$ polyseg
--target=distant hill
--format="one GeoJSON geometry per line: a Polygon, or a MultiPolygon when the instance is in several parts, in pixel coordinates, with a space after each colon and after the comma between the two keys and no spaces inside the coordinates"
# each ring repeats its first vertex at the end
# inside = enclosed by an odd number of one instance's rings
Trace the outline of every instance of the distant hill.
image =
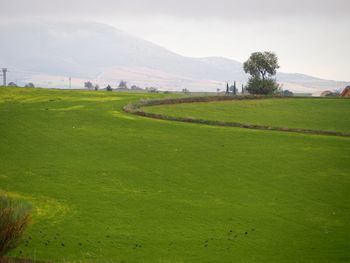
{"type": "MultiPolygon", "coordinates": [[[[22,84],[30,81],[42,86],[68,88],[68,77],[72,76],[72,87],[83,87],[83,82],[89,80],[98,83],[102,86],[108,84],[115,86],[119,80],[125,80],[129,83],[145,87],[151,86],[166,90],[179,90],[186,88],[192,91],[214,91],[218,88],[224,89],[227,81],[231,83],[235,80],[240,84],[247,82],[247,75],[243,72],[241,63],[230,59],[214,57],[204,58],[192,58],[179,55],[164,48],[121,31],[107,25],[88,22],[46,22],[14,23],[0,26],[0,34],[8,37],[0,43],[0,66],[9,68],[8,79],[22,84]]],[[[278,73],[277,77],[278,81],[283,84],[285,89],[289,89],[295,92],[319,92],[326,89],[333,90],[339,88],[343,88],[350,83],[324,80],[301,74],[278,73]]]]}

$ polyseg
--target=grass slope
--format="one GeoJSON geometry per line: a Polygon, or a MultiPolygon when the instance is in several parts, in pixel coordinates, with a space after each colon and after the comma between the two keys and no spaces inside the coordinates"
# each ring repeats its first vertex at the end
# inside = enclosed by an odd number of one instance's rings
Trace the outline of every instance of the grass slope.
{"type": "Polygon", "coordinates": [[[285,99],[275,98],[270,99],[254,100],[239,100],[204,103],[190,103],[145,107],[144,110],[148,112],[157,113],[172,116],[192,117],[198,119],[216,120],[273,126],[278,127],[301,128],[319,130],[327,130],[345,132],[350,132],[350,99],[326,98],[287,98],[285,99]]]}
{"type": "Polygon", "coordinates": [[[123,262],[338,262],[350,262],[350,183],[349,168],[350,138],[307,135],[218,127],[154,120],[126,114],[121,109],[127,103],[148,96],[143,94],[0,88],[0,188],[10,194],[30,201],[36,207],[34,221],[23,246],[12,252],[12,256],[54,261],[123,262]]]}

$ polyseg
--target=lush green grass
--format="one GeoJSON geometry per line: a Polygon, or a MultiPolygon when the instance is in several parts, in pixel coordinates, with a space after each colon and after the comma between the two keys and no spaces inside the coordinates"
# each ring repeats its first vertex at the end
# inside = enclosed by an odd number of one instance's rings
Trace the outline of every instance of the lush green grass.
{"type": "Polygon", "coordinates": [[[126,114],[121,111],[123,105],[147,96],[143,94],[123,94],[95,92],[0,88],[0,187],[10,194],[30,201],[36,209],[34,221],[24,244],[11,255],[41,259],[98,262],[209,262],[350,262],[350,177],[349,173],[350,139],[342,137],[320,136],[219,127],[154,120],[126,114]]]}
{"type": "Polygon", "coordinates": [[[143,108],[146,112],[158,113],[171,116],[175,116],[190,117],[198,119],[216,120],[234,122],[264,125],[279,127],[299,128],[319,130],[326,130],[346,132],[350,132],[350,99],[324,98],[287,98],[285,99],[275,98],[273,99],[251,100],[241,100],[204,103],[192,103],[168,105],[163,105],[143,108]]]}

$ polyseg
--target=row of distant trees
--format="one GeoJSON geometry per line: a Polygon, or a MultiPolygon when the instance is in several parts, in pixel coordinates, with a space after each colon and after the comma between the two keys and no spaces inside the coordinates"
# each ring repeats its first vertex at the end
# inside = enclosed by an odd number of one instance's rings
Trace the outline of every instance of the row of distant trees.
{"type": "MultiPolygon", "coordinates": [[[[132,85],[129,89],[127,81],[121,80],[117,85],[117,86],[116,90],[121,91],[145,91],[151,93],[157,93],[159,92],[157,88],[153,87],[147,87],[144,89],[143,89],[136,85],[132,85]]],[[[96,90],[96,91],[100,89],[100,87],[98,84],[94,84],[90,81],[88,81],[84,83],[84,87],[90,90],[96,90]]],[[[109,85],[107,85],[105,89],[105,90],[110,91],[112,91],[113,90],[111,86],[109,85]]],[[[190,92],[186,89],[183,90],[186,90],[182,92],[190,92]]]]}
{"type": "MultiPolygon", "coordinates": [[[[234,81],[234,84],[230,86],[228,82],[226,88],[226,92],[224,93],[228,94],[233,93],[231,94],[235,95],[239,93],[236,83],[236,81],[234,81]]],[[[241,89],[241,94],[244,94],[245,93],[245,89],[243,83],[241,89]]]]}
{"type": "MultiPolygon", "coordinates": [[[[227,82],[225,94],[228,95],[235,95],[239,94],[243,95],[248,94],[264,94],[266,93],[261,93],[255,92],[250,89],[249,86],[244,86],[244,84],[241,85],[239,89],[238,86],[237,88],[236,81],[234,81],[234,84],[230,86],[227,82]]],[[[278,90],[274,91],[274,94],[278,95],[289,96],[293,96],[294,94],[294,93],[288,90],[282,90],[282,88],[278,88],[278,90]]],[[[217,89],[217,92],[219,93],[222,91],[219,89],[217,89]]],[[[268,94],[267,92],[266,94],[268,94]]]]}
{"type": "MultiPolygon", "coordinates": [[[[278,58],[275,53],[271,52],[256,52],[252,53],[248,60],[244,62],[243,67],[244,71],[250,75],[247,85],[241,87],[241,94],[245,94],[247,92],[251,94],[261,94],[266,95],[280,93],[282,92],[280,85],[276,81],[275,76],[279,67],[278,58]]],[[[153,93],[159,92],[157,88],[151,87],[143,89],[135,85],[132,85],[129,90],[128,84],[125,80],[121,80],[117,86],[119,87],[115,90],[126,91],[130,90],[135,91],[147,91],[153,93]]],[[[227,82],[226,94],[231,94],[235,95],[239,93],[238,88],[235,81],[230,87],[227,82]]],[[[99,90],[100,86],[91,82],[92,81],[88,81],[84,83],[84,87],[90,90],[99,90]]],[[[35,87],[33,83],[27,83],[24,87],[35,87]]],[[[294,95],[289,91],[283,91],[284,95],[294,95]]],[[[10,82],[7,86],[17,86],[15,82],[10,82]]],[[[109,84],[105,89],[108,91],[112,91],[112,88],[109,84]]],[[[189,93],[189,90],[183,88],[182,92],[189,93]]]]}
{"type": "MultiPolygon", "coordinates": [[[[256,52],[252,53],[248,60],[243,64],[243,68],[246,73],[250,75],[247,85],[241,87],[241,94],[249,93],[250,94],[259,94],[266,95],[280,93],[289,96],[294,95],[289,91],[282,91],[280,85],[276,81],[275,76],[277,71],[280,67],[278,62],[278,58],[276,54],[272,52],[256,52]]],[[[118,86],[117,90],[139,90],[141,91],[145,90],[149,92],[158,92],[158,90],[154,87],[143,89],[135,85],[134,85],[129,89],[126,81],[121,80],[117,86],[118,86]]],[[[227,82],[226,90],[226,94],[231,94],[235,95],[239,93],[238,88],[235,81],[230,87],[227,82]]],[[[89,81],[84,83],[85,88],[92,90],[99,90],[100,88],[98,84],[94,84],[89,81]]],[[[106,88],[107,91],[112,91],[110,84],[106,88]]],[[[189,93],[188,89],[183,89],[182,92],[189,93]]],[[[220,90],[216,90],[219,92],[220,90]]]]}
{"type": "MultiPolygon", "coordinates": [[[[26,84],[25,83],[24,87],[34,88],[35,86],[32,82],[30,82],[26,84]]],[[[9,82],[8,85],[10,87],[20,87],[15,83],[13,82],[9,82]]]]}

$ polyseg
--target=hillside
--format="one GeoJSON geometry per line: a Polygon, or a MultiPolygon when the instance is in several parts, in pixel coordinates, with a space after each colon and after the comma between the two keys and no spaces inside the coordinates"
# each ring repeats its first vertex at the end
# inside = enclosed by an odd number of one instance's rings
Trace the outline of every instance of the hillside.
{"type": "MultiPolygon", "coordinates": [[[[163,89],[178,90],[185,88],[196,91],[216,91],[217,88],[224,89],[227,81],[232,83],[235,79],[239,84],[247,82],[247,77],[244,73],[240,62],[224,58],[193,58],[181,56],[161,47],[103,24],[88,22],[46,22],[11,23],[0,26],[0,34],[7,37],[6,41],[0,41],[0,66],[9,68],[8,80],[23,83],[31,81],[41,86],[67,88],[69,75],[73,78],[73,87],[81,88],[84,81],[91,80],[102,85],[110,84],[114,86],[122,79],[142,87],[153,86],[163,89]]],[[[341,88],[345,87],[347,83],[323,80],[300,74],[279,73],[277,78],[286,88],[300,92],[316,92],[320,90],[341,88]]]]}
{"type": "MultiPolygon", "coordinates": [[[[123,105],[147,98],[161,98],[169,95],[18,88],[0,88],[0,191],[29,202],[33,207],[33,222],[27,233],[21,246],[11,252],[10,256],[57,262],[117,262],[140,263],[168,262],[273,263],[346,262],[350,257],[349,243],[350,221],[349,167],[350,141],[348,137],[310,135],[271,131],[263,131],[156,120],[128,114],[122,111],[123,105]]],[[[299,106],[289,107],[282,112],[294,112],[299,106]]],[[[348,126],[345,119],[340,119],[338,125],[348,126]]]]}

